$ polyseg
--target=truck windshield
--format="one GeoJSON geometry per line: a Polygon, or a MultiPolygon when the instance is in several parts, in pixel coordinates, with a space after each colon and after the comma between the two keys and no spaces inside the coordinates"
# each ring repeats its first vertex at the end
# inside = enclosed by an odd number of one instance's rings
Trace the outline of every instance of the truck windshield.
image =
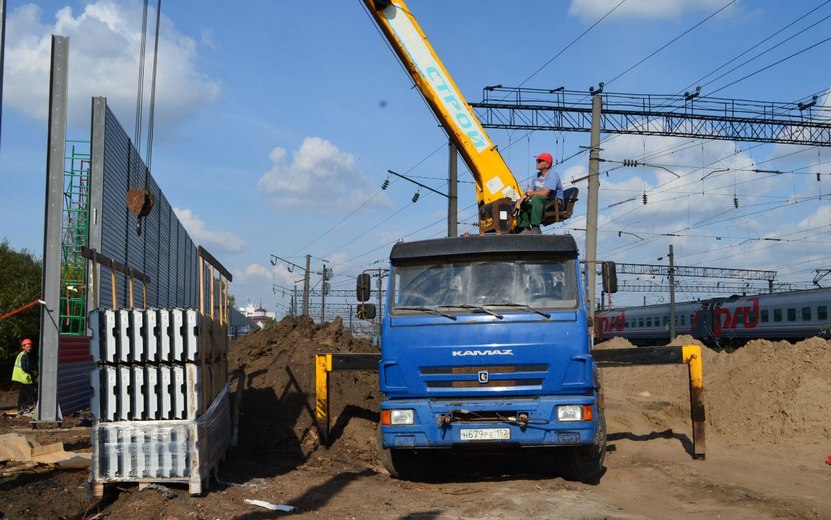
{"type": "Polygon", "coordinates": [[[470,313],[470,306],[485,307],[491,310],[502,307],[506,312],[523,305],[536,309],[573,309],[577,307],[577,287],[575,261],[571,259],[556,260],[527,261],[505,260],[445,262],[413,265],[393,266],[390,288],[393,313],[397,315],[417,313],[404,307],[440,307],[443,312],[470,313]]]}

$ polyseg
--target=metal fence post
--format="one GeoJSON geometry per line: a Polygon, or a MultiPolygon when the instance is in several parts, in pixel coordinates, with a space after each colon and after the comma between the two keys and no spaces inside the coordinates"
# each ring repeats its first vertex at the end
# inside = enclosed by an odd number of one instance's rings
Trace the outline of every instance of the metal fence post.
{"type": "Polygon", "coordinates": [[[64,183],[69,39],[64,36],[53,35],[52,40],[47,165],[45,222],[43,256],[42,298],[45,303],[41,306],[40,329],[40,351],[39,398],[36,415],[33,422],[63,422],[57,399],[59,331],[60,308],[62,209],[64,183]]]}

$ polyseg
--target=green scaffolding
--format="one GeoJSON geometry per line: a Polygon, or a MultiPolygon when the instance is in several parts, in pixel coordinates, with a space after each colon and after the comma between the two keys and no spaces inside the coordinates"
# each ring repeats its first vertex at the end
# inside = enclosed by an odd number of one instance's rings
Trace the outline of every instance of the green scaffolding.
{"type": "Polygon", "coordinates": [[[90,164],[89,142],[67,140],[67,148],[71,153],[65,158],[68,169],[65,173],[62,236],[61,295],[60,326],[60,334],[76,336],[86,335],[85,325],[87,286],[87,259],[82,256],[82,248],[88,245],[89,231],[89,186],[90,164]]]}

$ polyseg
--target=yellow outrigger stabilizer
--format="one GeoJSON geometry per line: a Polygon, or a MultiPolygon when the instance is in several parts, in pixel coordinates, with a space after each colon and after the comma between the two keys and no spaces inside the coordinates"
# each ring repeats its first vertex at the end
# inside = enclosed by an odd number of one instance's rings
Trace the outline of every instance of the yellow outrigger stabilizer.
{"type": "Polygon", "coordinates": [[[600,350],[592,350],[591,355],[599,367],[620,367],[646,365],[671,364],[678,364],[683,363],[689,365],[689,382],[691,417],[693,441],[693,459],[705,460],[705,408],[703,402],[703,367],[701,349],[698,345],[685,345],[687,346],[646,347],[600,350]]]}
{"type": "MultiPolygon", "coordinates": [[[[693,459],[705,460],[705,408],[703,402],[703,368],[701,348],[695,344],[686,346],[646,347],[600,350],[594,350],[590,353],[599,367],[621,367],[645,365],[674,364],[687,364],[689,368],[689,381],[693,451],[693,459]]],[[[348,370],[377,371],[381,355],[377,353],[352,353],[336,354],[328,353],[315,355],[316,391],[315,416],[318,430],[324,444],[328,444],[330,425],[329,372],[348,370]]]]}
{"type": "Polygon", "coordinates": [[[380,353],[338,353],[315,354],[315,385],[316,393],[315,416],[318,430],[322,441],[325,445],[329,445],[330,421],[329,378],[329,372],[347,370],[377,371],[381,357],[380,353]]]}

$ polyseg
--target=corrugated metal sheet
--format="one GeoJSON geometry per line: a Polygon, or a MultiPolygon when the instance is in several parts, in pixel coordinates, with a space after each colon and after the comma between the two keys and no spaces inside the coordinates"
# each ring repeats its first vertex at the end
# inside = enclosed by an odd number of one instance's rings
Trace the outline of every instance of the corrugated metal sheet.
{"type": "MultiPolygon", "coordinates": [[[[129,137],[111,111],[106,109],[103,154],[104,170],[101,216],[102,239],[99,252],[146,274],[152,279],[147,288],[147,302],[143,301],[140,282],[135,284],[134,303],[136,307],[193,307],[198,304],[196,258],[196,246],[182,226],[156,181],[147,170],[129,137]],[[126,205],[126,195],[129,188],[144,188],[150,192],[154,200],[153,209],[143,222],[141,236],[136,234],[136,217],[128,212],[126,205]]],[[[129,306],[128,276],[117,274],[117,301],[113,303],[110,270],[102,267],[99,285],[99,306],[105,308],[129,306]]]]}
{"type": "Polygon", "coordinates": [[[89,376],[93,363],[89,350],[90,337],[66,336],[60,336],[59,340],[58,363],[57,400],[63,415],[66,416],[89,407],[91,391],[89,376]]]}

